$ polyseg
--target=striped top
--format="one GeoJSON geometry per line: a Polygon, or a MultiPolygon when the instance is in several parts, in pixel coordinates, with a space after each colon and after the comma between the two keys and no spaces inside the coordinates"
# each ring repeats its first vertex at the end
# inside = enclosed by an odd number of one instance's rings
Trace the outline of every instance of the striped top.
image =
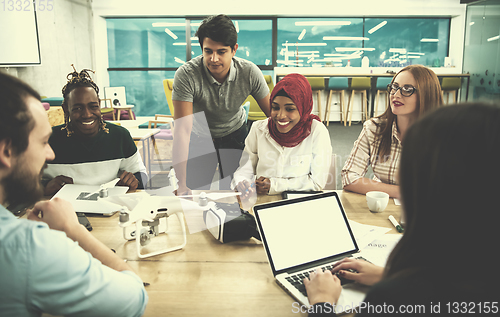
{"type": "Polygon", "coordinates": [[[397,127],[394,121],[392,128],[392,135],[391,150],[388,159],[384,162],[378,159],[378,152],[381,140],[375,133],[377,129],[375,122],[379,123],[381,119],[374,118],[365,122],[359,137],[354,143],[352,151],[341,172],[342,182],[344,187],[365,176],[368,168],[371,165],[374,175],[373,179],[388,184],[398,185],[398,177],[400,156],[402,148],[402,144],[397,134],[397,127]]]}
{"type": "Polygon", "coordinates": [[[55,159],[48,163],[48,167],[44,172],[44,178],[53,178],[59,175],[67,176],[72,178],[75,184],[94,185],[98,185],[111,181],[125,171],[135,174],[141,172],[147,175],[145,166],[137,150],[137,148],[129,132],[123,127],[108,123],[106,123],[109,133],[100,130],[95,137],[84,137],[74,134],[67,138],[66,130],[62,130],[63,125],[56,126],[52,128],[52,133],[49,142],[55,154],[55,159]]]}

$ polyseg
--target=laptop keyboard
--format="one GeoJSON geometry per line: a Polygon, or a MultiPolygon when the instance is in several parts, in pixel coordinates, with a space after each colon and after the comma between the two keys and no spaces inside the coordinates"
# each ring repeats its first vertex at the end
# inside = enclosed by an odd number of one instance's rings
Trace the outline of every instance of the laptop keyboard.
{"type": "MultiPolygon", "coordinates": [[[[298,290],[305,296],[307,297],[305,286],[303,282],[304,277],[305,278],[309,278],[309,274],[314,272],[315,270],[314,269],[308,271],[302,272],[292,275],[289,276],[285,278],[288,281],[298,290]]],[[[339,278],[341,285],[343,285],[354,282],[351,280],[349,280],[342,277],[338,274],[334,274],[339,278]]],[[[333,269],[333,264],[331,265],[327,265],[323,267],[321,267],[322,271],[329,270],[333,269]]],[[[355,258],[356,259],[364,260],[370,262],[364,258],[360,256],[355,258]]],[[[355,272],[357,271],[351,270],[351,272],[355,272]]]]}

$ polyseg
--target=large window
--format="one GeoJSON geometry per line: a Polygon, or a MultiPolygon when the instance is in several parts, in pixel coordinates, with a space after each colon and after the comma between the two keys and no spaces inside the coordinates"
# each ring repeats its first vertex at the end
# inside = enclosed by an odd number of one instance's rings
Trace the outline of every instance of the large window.
{"type": "Polygon", "coordinates": [[[137,116],[153,116],[156,114],[170,114],[163,86],[163,80],[169,78],[174,78],[175,71],[163,71],[155,70],[151,71],[143,70],[134,70],[122,71],[109,71],[109,79],[111,86],[122,86],[126,87],[126,103],[134,105],[134,111],[137,116]]]}
{"type": "Polygon", "coordinates": [[[401,67],[411,64],[421,64],[432,67],[444,66],[444,57],[448,56],[449,26],[449,18],[407,18],[403,19],[397,18],[278,18],[278,54],[277,67],[340,67],[351,66],[358,67],[365,63],[372,67],[401,67]]]}
{"type": "MultiPolygon", "coordinates": [[[[368,65],[372,67],[401,67],[411,64],[421,64],[431,67],[444,66],[444,58],[448,55],[450,18],[362,18],[246,17],[231,17],[238,32],[238,48],[236,56],[252,61],[266,74],[273,74],[274,67],[339,67],[368,65]]],[[[173,78],[176,69],[187,61],[201,54],[201,48],[195,34],[202,20],[201,18],[107,18],[107,27],[110,86],[126,86],[127,102],[135,105],[136,114],[142,116],[169,112],[161,81],[166,78],[173,78]]]]}
{"type": "Polygon", "coordinates": [[[278,18],[278,43],[277,50],[278,54],[277,67],[312,67],[335,66],[361,66],[361,58],[353,51],[346,51],[341,49],[346,48],[363,48],[363,19],[359,18],[355,19],[339,18],[278,18]]]}
{"type": "MultiPolygon", "coordinates": [[[[272,66],[272,52],[273,48],[272,43],[272,19],[233,19],[238,35],[238,48],[235,56],[249,60],[264,69],[268,66],[272,66]]],[[[201,48],[197,37],[195,37],[196,32],[202,20],[191,20],[191,50],[192,58],[201,54],[201,48]]]]}
{"type": "Polygon", "coordinates": [[[444,66],[444,58],[448,56],[449,26],[449,19],[445,18],[427,18],[423,19],[415,18],[407,18],[403,19],[395,18],[365,18],[365,26],[364,37],[367,38],[363,52],[364,56],[367,56],[372,67],[401,67],[413,64],[422,64],[431,67],[437,67],[444,66]]]}
{"type": "MultiPolygon", "coordinates": [[[[164,92],[162,81],[167,78],[173,78],[177,68],[187,61],[201,54],[201,49],[195,34],[202,20],[198,19],[172,18],[108,18],[107,23],[109,78],[111,86],[125,86],[127,103],[135,105],[134,111],[140,116],[149,116],[159,113],[170,114],[164,92]],[[189,23],[191,35],[186,38],[186,27],[189,23]]],[[[273,70],[273,46],[272,19],[247,18],[243,19],[234,18],[233,21],[238,32],[238,47],[236,56],[252,61],[264,71],[273,70]]]]}
{"type": "Polygon", "coordinates": [[[186,58],[186,44],[185,19],[181,18],[173,19],[138,18],[134,19],[126,18],[128,19],[107,19],[107,26],[109,65],[110,68],[153,68],[178,67],[186,58]]]}
{"type": "Polygon", "coordinates": [[[470,73],[470,93],[469,98],[476,100],[500,100],[500,1],[497,0],[493,1],[484,1],[473,4],[467,6],[467,14],[465,44],[463,66],[464,72],[470,73]]]}

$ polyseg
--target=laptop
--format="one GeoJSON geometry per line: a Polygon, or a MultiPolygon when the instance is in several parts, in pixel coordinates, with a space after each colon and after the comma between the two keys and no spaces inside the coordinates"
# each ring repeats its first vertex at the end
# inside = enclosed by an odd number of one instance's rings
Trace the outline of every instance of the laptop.
{"type": "MultiPolygon", "coordinates": [[[[99,199],[99,193],[100,185],[88,185],[66,184],[52,197],[58,197],[70,202],[77,213],[84,213],[87,215],[98,215],[111,216],[122,208],[118,205],[110,202],[105,199],[99,199]]],[[[129,187],[125,186],[116,186],[108,189],[108,196],[123,195],[128,191],[129,187]]]]}
{"type": "MultiPolygon", "coordinates": [[[[306,292],[302,280],[318,268],[331,269],[331,265],[345,257],[351,256],[359,251],[358,246],[339,198],[337,192],[329,192],[257,205],[253,207],[258,227],[273,274],[278,284],[303,305],[309,305],[306,292]]],[[[362,293],[360,299],[364,297],[362,293]]]]}

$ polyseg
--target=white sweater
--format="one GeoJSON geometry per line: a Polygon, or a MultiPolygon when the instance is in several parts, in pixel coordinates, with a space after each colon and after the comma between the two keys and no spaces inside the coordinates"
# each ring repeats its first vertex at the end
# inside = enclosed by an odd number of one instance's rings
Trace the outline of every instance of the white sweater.
{"type": "Polygon", "coordinates": [[[234,189],[238,183],[244,180],[251,182],[262,176],[270,179],[271,183],[269,194],[275,194],[290,190],[299,191],[322,190],[326,183],[331,162],[332,148],[328,130],[323,124],[316,120],[312,120],[311,134],[295,147],[284,147],[278,144],[271,136],[267,127],[268,119],[254,121],[245,142],[245,148],[238,168],[234,175],[232,186],[234,189]]]}

